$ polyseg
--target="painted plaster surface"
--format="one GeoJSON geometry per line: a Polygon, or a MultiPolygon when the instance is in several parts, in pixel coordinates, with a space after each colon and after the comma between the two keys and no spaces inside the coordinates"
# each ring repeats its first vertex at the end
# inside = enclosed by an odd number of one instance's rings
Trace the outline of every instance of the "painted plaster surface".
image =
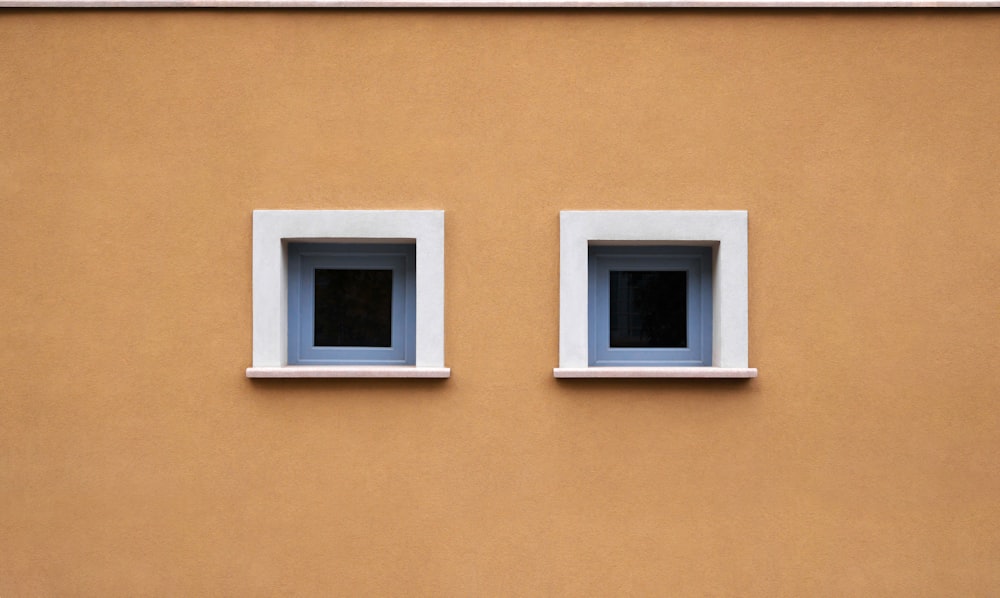
{"type": "Polygon", "coordinates": [[[991,596],[1000,588],[1000,377],[1000,256],[1000,13],[942,11],[67,11],[0,12],[0,596],[991,596]],[[252,353],[252,213],[256,209],[445,210],[444,327],[447,379],[247,379],[252,353]],[[761,373],[751,379],[558,379],[560,210],[710,210],[748,211],[749,364],[761,373]]]}

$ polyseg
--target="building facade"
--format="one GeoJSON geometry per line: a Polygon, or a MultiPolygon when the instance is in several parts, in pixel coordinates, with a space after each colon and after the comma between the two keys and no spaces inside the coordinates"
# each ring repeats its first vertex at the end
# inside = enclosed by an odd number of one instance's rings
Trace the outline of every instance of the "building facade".
{"type": "Polygon", "coordinates": [[[1000,357],[1000,13],[973,10],[305,10],[9,11],[0,13],[0,352],[0,596],[228,595],[465,596],[990,596],[1000,591],[1000,380],[995,365],[1000,357]],[[245,374],[254,357],[253,215],[255,210],[430,210],[443,212],[443,353],[447,379],[254,379],[245,374]],[[561,379],[553,374],[560,361],[560,215],[563,211],[746,211],[749,363],[756,379],[561,379]]]}

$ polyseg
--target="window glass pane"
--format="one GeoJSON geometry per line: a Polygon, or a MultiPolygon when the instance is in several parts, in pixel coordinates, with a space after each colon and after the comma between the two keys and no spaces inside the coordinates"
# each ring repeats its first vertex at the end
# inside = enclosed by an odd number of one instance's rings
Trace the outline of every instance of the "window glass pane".
{"type": "Polygon", "coordinates": [[[610,347],[633,348],[645,347],[678,348],[687,347],[687,271],[610,271],[610,347]]]}
{"type": "Polygon", "coordinates": [[[391,347],[392,293],[392,270],[360,270],[316,269],[315,274],[315,300],[314,345],[333,347],[391,347]]]}

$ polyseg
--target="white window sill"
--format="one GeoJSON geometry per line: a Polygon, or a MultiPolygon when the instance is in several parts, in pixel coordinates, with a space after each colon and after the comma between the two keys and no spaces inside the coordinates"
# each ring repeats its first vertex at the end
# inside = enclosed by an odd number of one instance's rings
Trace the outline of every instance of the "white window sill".
{"type": "Polygon", "coordinates": [[[450,378],[450,368],[444,367],[386,366],[300,366],[290,365],[281,367],[251,367],[246,369],[246,377],[251,378],[450,378]]]}
{"type": "Polygon", "coordinates": [[[584,368],[554,368],[554,377],[559,378],[753,378],[757,377],[757,368],[693,367],[586,367],[584,368]]]}

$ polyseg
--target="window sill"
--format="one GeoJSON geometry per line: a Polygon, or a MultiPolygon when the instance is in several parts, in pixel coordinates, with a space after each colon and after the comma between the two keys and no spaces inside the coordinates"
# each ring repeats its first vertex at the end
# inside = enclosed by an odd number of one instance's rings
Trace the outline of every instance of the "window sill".
{"type": "Polygon", "coordinates": [[[555,378],[753,378],[757,377],[757,368],[694,367],[587,367],[585,368],[553,368],[555,378]]]}
{"type": "Polygon", "coordinates": [[[386,366],[299,366],[291,365],[280,367],[251,367],[246,369],[246,377],[251,378],[450,378],[450,368],[444,367],[386,366]]]}

